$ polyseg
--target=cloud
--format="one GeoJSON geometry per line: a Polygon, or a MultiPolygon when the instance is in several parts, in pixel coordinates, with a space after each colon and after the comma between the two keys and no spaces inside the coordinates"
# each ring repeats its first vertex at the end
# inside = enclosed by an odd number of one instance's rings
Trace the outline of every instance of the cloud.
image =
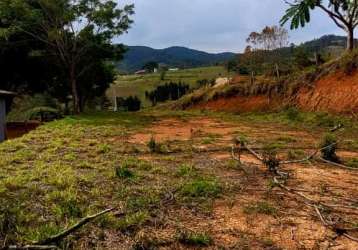
{"type": "MultiPolygon", "coordinates": [[[[134,3],[136,13],[134,17],[135,23],[128,33],[115,40],[130,45],[143,45],[158,48],[163,48],[173,46],[184,46],[211,52],[231,51],[236,52],[241,52],[245,46],[245,39],[251,31],[260,31],[264,26],[278,24],[287,6],[283,0],[119,0],[121,5],[125,3],[134,3]]],[[[290,41],[296,43],[300,43],[304,41],[319,37],[325,34],[344,34],[335,26],[331,20],[318,10],[313,14],[311,23],[305,28],[294,31],[290,31],[290,41]]]]}

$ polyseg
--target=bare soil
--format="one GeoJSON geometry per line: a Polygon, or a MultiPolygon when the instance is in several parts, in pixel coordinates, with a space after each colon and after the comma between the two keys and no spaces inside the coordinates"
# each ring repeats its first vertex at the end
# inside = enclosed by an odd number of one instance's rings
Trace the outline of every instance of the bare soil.
{"type": "MultiPolygon", "coordinates": [[[[358,249],[358,243],[337,234],[324,226],[313,209],[305,204],[301,199],[276,188],[272,189],[268,188],[271,177],[260,161],[246,153],[241,156],[249,175],[244,174],[240,169],[229,169],[225,166],[226,162],[231,160],[231,153],[224,148],[215,152],[203,152],[194,158],[195,165],[204,168],[215,168],[215,173],[224,182],[235,182],[238,186],[238,190],[216,201],[212,209],[212,214],[207,217],[201,217],[191,211],[181,210],[182,216],[181,225],[189,230],[209,232],[214,239],[215,247],[208,247],[216,250],[220,245],[224,249],[339,249],[353,250],[358,249]],[[244,208],[260,202],[271,204],[278,210],[274,214],[248,213],[244,208]]],[[[296,143],[302,146],[317,144],[317,139],[307,131],[291,131],[287,128],[283,131],[278,125],[259,129],[243,125],[233,124],[209,118],[191,120],[168,119],[157,122],[143,133],[133,134],[130,138],[129,143],[143,144],[149,140],[151,136],[162,142],[175,140],[194,141],[204,137],[208,134],[216,134],[221,137],[212,143],[218,148],[229,145],[237,132],[243,132],[255,139],[271,140],[280,135],[288,135],[298,139],[296,143]]],[[[309,163],[293,164],[284,167],[283,169],[291,174],[287,184],[290,188],[304,190],[305,194],[314,199],[327,202],[347,205],[358,204],[358,172],[341,169],[313,161],[309,163]]],[[[358,156],[356,151],[340,151],[339,155],[346,158],[358,156]]],[[[358,220],[358,213],[352,214],[348,213],[341,215],[353,222],[358,220]]],[[[167,229],[155,233],[169,235],[175,232],[167,229]]],[[[158,156],[148,156],[144,159],[158,160],[158,156]]],[[[307,155],[314,149],[306,150],[307,155]]],[[[177,249],[187,249],[177,245],[177,249]]],[[[176,159],[182,156],[176,154],[176,159]]],[[[172,247],[162,249],[174,249],[172,247]]]]}

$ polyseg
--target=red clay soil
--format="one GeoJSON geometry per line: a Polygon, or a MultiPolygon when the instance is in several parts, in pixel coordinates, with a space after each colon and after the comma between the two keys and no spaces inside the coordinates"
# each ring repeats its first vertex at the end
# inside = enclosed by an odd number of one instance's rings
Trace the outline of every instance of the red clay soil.
{"type": "Polygon", "coordinates": [[[358,111],[358,72],[356,72],[351,75],[345,75],[344,73],[340,73],[328,76],[321,79],[316,83],[314,88],[305,87],[300,90],[296,98],[296,101],[299,107],[307,111],[325,111],[337,113],[349,113],[358,111]]]}
{"type": "Polygon", "coordinates": [[[7,124],[6,133],[8,139],[11,139],[23,136],[24,135],[35,129],[42,124],[38,122],[29,122],[25,123],[21,122],[12,122],[14,123],[9,123],[7,124]]]}
{"type": "MultiPolygon", "coordinates": [[[[309,86],[307,85],[303,86],[294,97],[290,98],[291,103],[306,111],[324,111],[334,113],[354,113],[358,112],[358,71],[357,71],[350,75],[340,72],[326,76],[309,86]]],[[[216,111],[239,112],[265,111],[274,109],[283,105],[284,98],[279,96],[271,98],[266,95],[247,96],[237,96],[226,98],[221,98],[197,104],[192,108],[199,109],[216,111]]],[[[241,76],[235,76],[232,82],[237,83],[241,80],[241,76]]]]}
{"type": "Polygon", "coordinates": [[[268,96],[264,95],[260,95],[256,96],[245,97],[239,96],[227,98],[222,98],[205,103],[201,103],[195,106],[196,109],[203,109],[215,111],[239,112],[241,112],[265,111],[271,109],[276,106],[276,102],[273,102],[268,96]]]}

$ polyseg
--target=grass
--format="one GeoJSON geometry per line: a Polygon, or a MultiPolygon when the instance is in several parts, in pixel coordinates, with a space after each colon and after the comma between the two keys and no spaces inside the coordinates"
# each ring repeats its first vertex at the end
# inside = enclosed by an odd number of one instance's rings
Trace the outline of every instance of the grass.
{"type": "Polygon", "coordinates": [[[244,213],[249,214],[262,214],[274,216],[277,215],[278,211],[276,207],[275,207],[269,203],[259,201],[261,202],[256,202],[248,205],[243,208],[244,213]]]}
{"type": "Polygon", "coordinates": [[[145,107],[149,107],[151,105],[149,101],[145,99],[145,92],[153,90],[157,87],[171,81],[176,82],[180,81],[188,84],[192,89],[197,87],[197,81],[205,79],[209,80],[215,79],[219,77],[224,77],[229,75],[224,67],[218,66],[212,67],[204,67],[200,68],[186,69],[174,72],[167,72],[164,80],[160,80],[160,74],[156,73],[144,75],[132,75],[118,76],[115,84],[108,90],[107,94],[112,100],[114,95],[119,97],[138,96],[141,100],[145,107]]]}
{"type": "Polygon", "coordinates": [[[350,160],[345,164],[349,167],[352,168],[357,168],[358,170],[358,158],[355,158],[350,160]]]}
{"type": "MultiPolygon", "coordinates": [[[[77,249],[89,243],[88,238],[94,239],[99,248],[112,237],[124,244],[126,249],[130,249],[140,235],[147,236],[160,235],[164,228],[173,233],[167,237],[178,244],[176,230],[201,220],[210,220],[217,200],[227,202],[234,197],[238,189],[230,188],[236,185],[251,185],[242,183],[239,174],[233,178],[231,169],[235,168],[237,163],[233,161],[224,162],[225,166],[221,167],[217,162],[208,161],[208,156],[204,152],[196,153],[189,149],[194,145],[201,145],[203,141],[180,141],[183,151],[171,154],[149,154],[146,142],[134,144],[128,142],[133,133],[147,133],[147,127],[159,119],[175,118],[183,121],[198,119],[203,116],[208,117],[221,117],[234,123],[252,123],[252,119],[261,121],[272,129],[289,121],[272,117],[271,123],[263,119],[261,114],[238,116],[226,114],[201,113],[196,111],[182,112],[147,110],[146,112],[130,113],[96,113],[66,118],[46,124],[23,137],[0,144],[0,203],[6,205],[0,206],[0,245],[6,235],[8,244],[26,245],[36,240],[43,239],[73,225],[83,217],[111,207],[117,208],[124,214],[116,215],[110,214],[98,219],[77,231],[75,237],[69,237],[66,241],[70,249],[77,249]],[[139,150],[131,150],[134,146],[139,150]]],[[[197,232],[188,235],[182,239],[183,244],[201,247],[215,244],[206,230],[205,226],[201,225],[197,232]]],[[[263,199],[261,203],[253,203],[243,209],[249,213],[259,213],[273,215],[279,212],[277,208],[263,199]]],[[[286,143],[300,143],[299,139],[291,136],[275,134],[272,141],[286,143]]],[[[355,133],[349,134],[346,130],[341,133],[352,141],[357,139],[355,133]]],[[[255,129],[248,131],[242,131],[251,142],[255,129]]],[[[202,138],[219,138],[215,135],[204,134],[202,138]]],[[[313,131],[321,132],[320,127],[314,127],[313,131]]],[[[153,239],[154,244],[162,241],[153,239]]],[[[301,123],[294,121],[295,126],[301,123]]]]}
{"type": "Polygon", "coordinates": [[[215,180],[198,179],[196,180],[190,181],[186,183],[182,186],[180,190],[180,194],[184,197],[191,198],[214,198],[218,197],[221,192],[221,187],[217,181],[215,180]]]}

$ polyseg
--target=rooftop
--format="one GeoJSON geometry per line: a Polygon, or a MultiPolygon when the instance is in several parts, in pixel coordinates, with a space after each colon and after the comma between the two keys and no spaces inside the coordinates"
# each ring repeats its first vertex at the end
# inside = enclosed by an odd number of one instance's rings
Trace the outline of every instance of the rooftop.
{"type": "Polygon", "coordinates": [[[0,90],[0,97],[3,96],[12,96],[16,95],[16,93],[8,91],[2,90],[0,90]]]}

